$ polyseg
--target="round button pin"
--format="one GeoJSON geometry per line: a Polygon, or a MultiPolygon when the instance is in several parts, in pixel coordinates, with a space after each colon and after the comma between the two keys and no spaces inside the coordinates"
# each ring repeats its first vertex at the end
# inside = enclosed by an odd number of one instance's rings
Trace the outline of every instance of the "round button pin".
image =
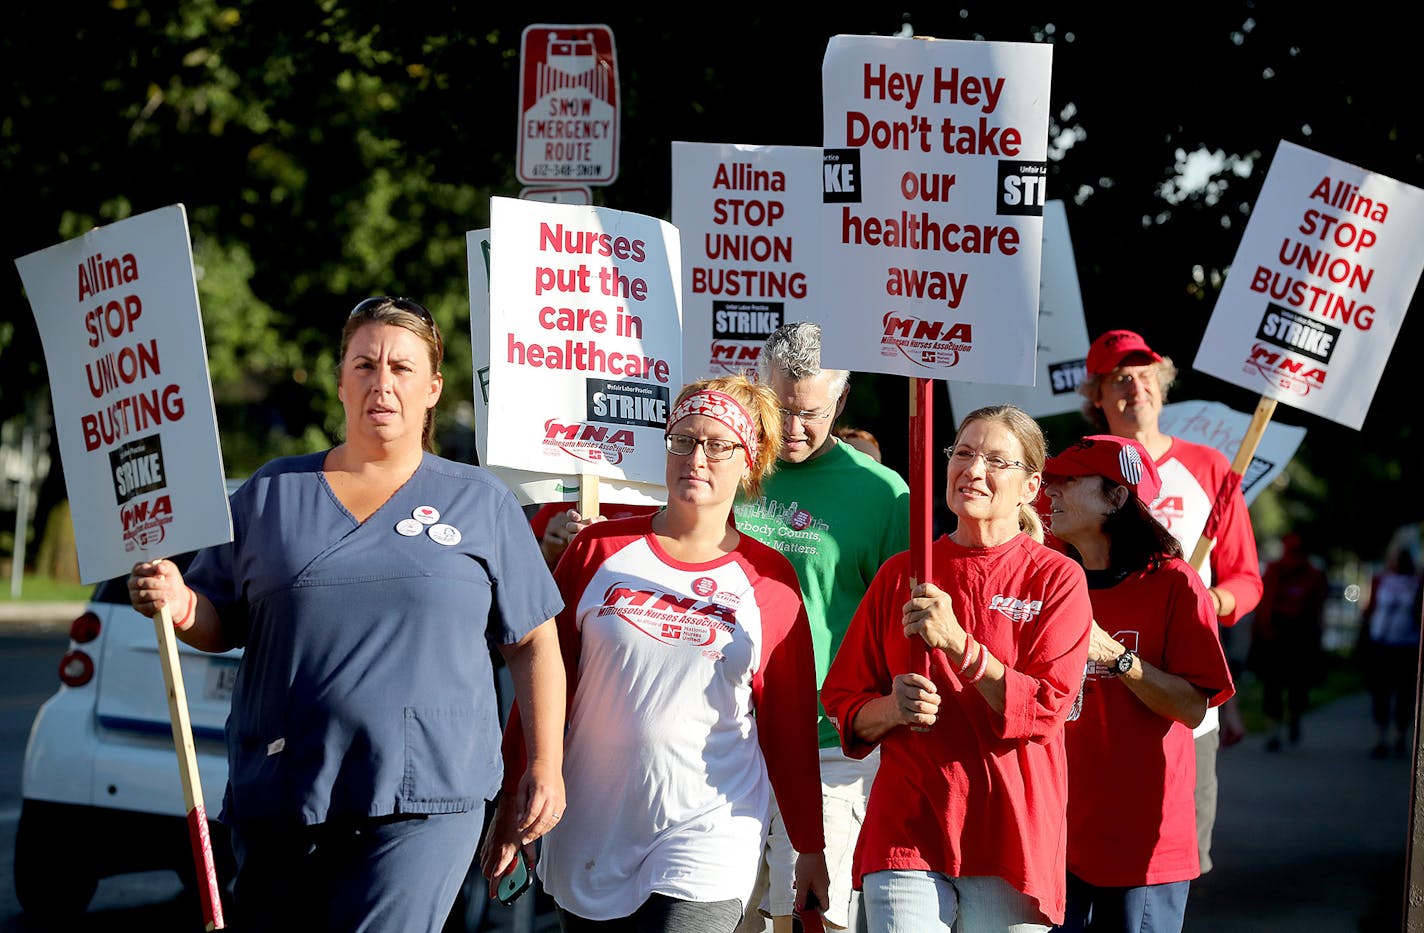
{"type": "Polygon", "coordinates": [[[431,525],[438,521],[440,517],[440,513],[436,508],[426,505],[417,507],[413,511],[413,517],[421,523],[425,525],[431,525]]]}
{"type": "Polygon", "coordinates": [[[432,540],[439,544],[446,546],[452,546],[458,543],[462,537],[461,532],[452,525],[442,523],[430,526],[427,533],[432,540]]]}
{"type": "Polygon", "coordinates": [[[425,525],[413,518],[409,518],[399,521],[395,527],[398,533],[404,536],[416,536],[422,533],[425,525]]]}

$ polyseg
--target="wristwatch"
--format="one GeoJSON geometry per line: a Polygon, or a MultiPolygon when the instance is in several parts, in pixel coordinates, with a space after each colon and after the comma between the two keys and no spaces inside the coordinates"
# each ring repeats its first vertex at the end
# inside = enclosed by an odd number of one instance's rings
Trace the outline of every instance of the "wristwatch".
{"type": "Polygon", "coordinates": [[[1132,668],[1137,656],[1131,649],[1128,649],[1114,661],[1114,669],[1118,675],[1125,675],[1129,673],[1132,668]]]}

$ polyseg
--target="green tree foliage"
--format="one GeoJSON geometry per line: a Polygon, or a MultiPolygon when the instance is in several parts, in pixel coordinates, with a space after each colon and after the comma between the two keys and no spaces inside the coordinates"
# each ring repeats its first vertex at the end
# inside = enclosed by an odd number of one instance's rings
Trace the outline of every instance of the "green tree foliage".
{"type": "MultiPolygon", "coordinates": [[[[1091,333],[1131,326],[1176,358],[1183,374],[1174,399],[1213,398],[1250,412],[1257,398],[1189,368],[1271,157],[1282,138],[1424,187],[1422,125],[1399,92],[1414,85],[1412,35],[1366,3],[1326,17],[1284,4],[1239,2],[1150,10],[1038,3],[907,4],[893,12],[840,10],[813,18],[769,5],[723,5],[700,12],[690,28],[665,9],[646,15],[579,8],[524,10],[472,3],[311,0],[109,0],[108,4],[18,4],[0,35],[0,163],[11,220],[0,234],[11,259],[126,216],[179,202],[187,205],[224,456],[230,473],[241,475],[275,454],[317,448],[340,437],[334,388],[336,340],[346,310],[371,293],[405,294],[429,305],[447,335],[445,425],[466,418],[472,393],[464,232],[487,225],[490,196],[513,196],[520,33],[530,23],[606,22],[616,38],[622,106],[620,178],[594,196],[606,206],[666,217],[671,204],[669,144],[674,140],[799,145],[821,144],[820,60],[831,34],[894,34],[906,20],[920,36],[1053,43],[1050,196],[1066,201],[1091,333]],[[1193,188],[1181,183],[1189,155],[1217,153],[1220,168],[1193,188]]],[[[1424,328],[1417,310],[1409,316],[1361,433],[1280,406],[1276,420],[1308,427],[1307,441],[1269,518],[1371,556],[1398,523],[1420,519],[1418,498],[1406,484],[1421,459],[1410,360],[1424,328]]],[[[18,275],[11,271],[0,343],[0,418],[17,418],[48,375],[18,275]]],[[[904,466],[905,380],[864,375],[851,415],[879,435],[891,465],[904,466]]],[[[1083,425],[1063,415],[1049,434],[1073,436],[1083,425]]],[[[937,436],[951,431],[941,390],[937,436]]]]}

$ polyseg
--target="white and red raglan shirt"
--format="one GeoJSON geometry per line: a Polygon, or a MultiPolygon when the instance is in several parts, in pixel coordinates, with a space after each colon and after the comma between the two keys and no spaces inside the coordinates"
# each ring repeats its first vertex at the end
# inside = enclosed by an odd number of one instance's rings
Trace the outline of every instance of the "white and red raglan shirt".
{"type": "MultiPolygon", "coordinates": [[[[1258,554],[1248,508],[1241,490],[1241,481],[1222,453],[1215,448],[1174,437],[1168,451],[1154,461],[1162,481],[1161,492],[1149,509],[1182,545],[1185,559],[1190,560],[1200,538],[1205,537],[1216,540],[1200,575],[1207,586],[1228,589],[1237,601],[1232,613],[1217,618],[1220,625],[1233,625],[1258,605],[1263,591],[1258,554]]],[[[1219,712],[1214,705],[1192,735],[1199,737],[1219,728],[1219,712]]]]}
{"type": "MultiPolygon", "coordinates": [[[[561,907],[584,919],[607,920],[630,915],[653,893],[691,901],[750,899],[773,787],[795,848],[804,853],[824,850],[816,725],[816,678],[810,632],[794,570],[781,554],[744,534],[736,551],[711,562],[691,564],[674,559],[659,546],[648,515],[592,524],[575,538],[554,572],[566,606],[556,619],[570,688],[564,764],[567,805],[561,823],[544,838],[539,874],[546,889],[561,907]]],[[[512,716],[506,738],[506,787],[516,786],[523,769],[523,744],[512,716]]]]}

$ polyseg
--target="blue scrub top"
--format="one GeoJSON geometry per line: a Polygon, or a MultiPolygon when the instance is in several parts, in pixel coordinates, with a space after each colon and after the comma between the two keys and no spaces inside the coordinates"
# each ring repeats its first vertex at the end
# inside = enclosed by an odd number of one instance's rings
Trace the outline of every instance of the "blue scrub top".
{"type": "Polygon", "coordinates": [[[261,468],[231,496],[235,540],[200,552],[185,577],[188,583],[212,600],[232,638],[244,648],[227,725],[229,780],[222,816],[224,822],[263,821],[314,824],[336,818],[467,811],[493,798],[502,778],[499,712],[489,646],[516,642],[562,609],[562,601],[515,496],[487,470],[426,454],[413,477],[362,524],[336,498],[323,475],[324,452],[274,460],[261,468]]]}

